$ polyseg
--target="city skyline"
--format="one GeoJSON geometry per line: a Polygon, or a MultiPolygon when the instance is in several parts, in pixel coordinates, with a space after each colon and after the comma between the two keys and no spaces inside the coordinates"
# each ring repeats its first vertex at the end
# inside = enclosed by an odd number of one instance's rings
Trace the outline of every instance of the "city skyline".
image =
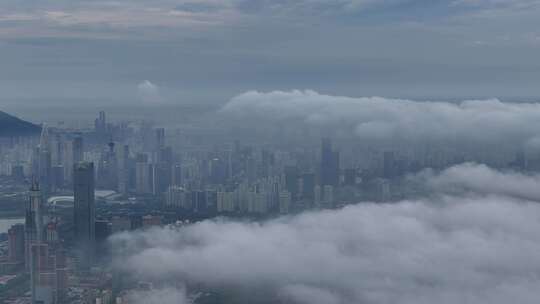
{"type": "Polygon", "coordinates": [[[538,54],[540,50],[540,0],[44,0],[34,1],[2,0],[0,4],[0,272],[0,303],[15,304],[426,304],[537,303],[540,298],[540,96],[538,54]]]}

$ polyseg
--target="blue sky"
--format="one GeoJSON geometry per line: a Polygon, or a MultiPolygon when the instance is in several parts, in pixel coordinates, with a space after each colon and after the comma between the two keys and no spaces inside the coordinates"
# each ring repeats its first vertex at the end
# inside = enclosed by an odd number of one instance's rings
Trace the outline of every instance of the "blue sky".
{"type": "Polygon", "coordinates": [[[58,104],[82,105],[88,102],[119,105],[140,102],[148,92],[141,92],[147,82],[153,85],[151,94],[159,94],[159,100],[170,103],[223,103],[239,93],[250,90],[276,90],[309,89],[335,95],[413,98],[465,98],[472,97],[533,98],[539,95],[540,63],[538,59],[540,48],[540,0],[303,0],[297,1],[271,0],[161,0],[153,1],[131,0],[69,0],[3,0],[0,9],[0,104],[41,105],[58,104]]]}

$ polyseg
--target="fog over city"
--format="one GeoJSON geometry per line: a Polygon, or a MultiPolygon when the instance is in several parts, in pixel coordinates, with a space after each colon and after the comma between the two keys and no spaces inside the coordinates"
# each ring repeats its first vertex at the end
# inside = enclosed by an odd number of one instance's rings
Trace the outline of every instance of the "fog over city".
{"type": "Polygon", "coordinates": [[[277,296],[291,299],[295,303],[434,303],[476,302],[507,303],[514,300],[520,303],[534,303],[539,295],[537,289],[540,263],[535,253],[538,249],[538,238],[534,232],[538,225],[538,206],[532,203],[491,196],[487,198],[459,198],[447,197],[437,201],[402,202],[391,206],[381,206],[366,204],[349,207],[339,211],[309,213],[301,216],[255,225],[219,221],[197,224],[182,232],[158,230],[135,235],[118,235],[116,241],[126,241],[138,244],[125,265],[139,277],[187,279],[223,288],[272,288],[277,296]],[[150,261],[160,260],[159,265],[150,261]]]}
{"type": "MultiPolygon", "coordinates": [[[[236,222],[225,218],[203,222],[181,229],[153,229],[146,232],[117,234],[111,240],[120,245],[123,253],[119,267],[134,276],[162,280],[169,282],[176,279],[194,281],[225,289],[272,289],[269,295],[299,303],[476,303],[480,302],[499,303],[534,303],[540,295],[536,287],[539,283],[540,260],[536,253],[540,248],[540,240],[536,233],[540,220],[537,176],[528,177],[513,173],[504,173],[482,166],[467,164],[454,167],[432,176],[427,182],[441,191],[453,190],[453,195],[441,193],[435,198],[384,204],[362,203],[334,211],[319,211],[257,223],[236,222]],[[495,184],[502,185],[502,189],[494,189],[495,184]]],[[[171,292],[170,287],[154,295],[145,294],[146,297],[159,297],[161,303],[192,303],[182,291],[171,292]]]]}
{"type": "Polygon", "coordinates": [[[1,0],[0,5],[0,304],[425,304],[538,303],[540,299],[540,35],[540,0],[239,0],[1,0]]]}

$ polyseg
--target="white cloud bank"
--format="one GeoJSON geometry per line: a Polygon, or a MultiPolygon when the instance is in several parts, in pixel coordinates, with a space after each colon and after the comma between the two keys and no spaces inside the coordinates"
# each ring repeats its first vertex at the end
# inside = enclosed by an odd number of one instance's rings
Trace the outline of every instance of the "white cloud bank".
{"type": "Polygon", "coordinates": [[[204,221],[179,230],[157,229],[144,232],[119,234],[113,237],[113,244],[124,244],[127,254],[121,262],[125,269],[142,279],[200,282],[213,286],[244,289],[264,287],[284,303],[409,303],[413,304],[449,303],[537,303],[540,293],[540,204],[495,196],[467,198],[444,197],[436,201],[406,201],[394,204],[359,204],[339,210],[311,212],[294,217],[286,217],[263,223],[243,223],[224,220],[204,221]]]}
{"type": "Polygon", "coordinates": [[[357,98],[325,95],[312,91],[295,91],[280,91],[264,92],[250,91],[239,95],[231,99],[219,112],[223,115],[245,123],[251,122],[258,124],[268,123],[293,126],[298,124],[336,130],[345,130],[364,139],[437,140],[463,140],[473,143],[503,143],[524,145],[537,139],[540,134],[540,103],[516,103],[502,102],[496,99],[463,101],[459,103],[439,102],[423,102],[408,100],[390,99],[379,97],[367,97],[357,98]]]}
{"type": "Polygon", "coordinates": [[[133,291],[127,294],[126,299],[128,303],[133,304],[192,304],[193,302],[186,294],[185,290],[181,289],[169,288],[165,288],[161,289],[145,290],[137,291],[133,291]]]}
{"type": "Polygon", "coordinates": [[[534,174],[529,175],[511,171],[502,172],[481,164],[467,163],[454,166],[437,173],[429,169],[424,171],[417,175],[411,177],[433,189],[438,192],[451,193],[461,193],[494,194],[540,202],[540,175],[534,174]]]}
{"type": "Polygon", "coordinates": [[[150,105],[162,102],[162,99],[160,93],[159,87],[153,83],[148,80],[144,80],[144,81],[138,84],[137,87],[138,94],[142,102],[148,105],[150,105]]]}

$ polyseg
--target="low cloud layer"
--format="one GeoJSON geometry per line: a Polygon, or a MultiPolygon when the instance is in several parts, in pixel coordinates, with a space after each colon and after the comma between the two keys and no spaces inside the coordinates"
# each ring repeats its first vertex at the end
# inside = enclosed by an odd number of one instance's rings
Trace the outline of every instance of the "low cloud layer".
{"type": "Polygon", "coordinates": [[[126,298],[128,303],[133,304],[174,304],[192,304],[193,302],[186,294],[185,290],[181,289],[171,288],[164,288],[162,289],[147,290],[137,291],[133,291],[127,294],[126,298]]]}
{"type": "Polygon", "coordinates": [[[204,221],[181,229],[156,229],[143,232],[119,234],[113,237],[113,243],[123,246],[125,253],[120,266],[140,279],[203,283],[207,286],[241,290],[262,288],[285,303],[453,303],[536,303],[540,295],[540,234],[540,204],[506,197],[492,196],[468,198],[447,197],[435,200],[406,201],[394,204],[378,204],[364,203],[337,210],[312,212],[293,217],[286,217],[262,223],[246,223],[223,220],[204,221]]]}
{"type": "Polygon", "coordinates": [[[138,94],[142,102],[147,105],[150,105],[162,102],[162,96],[161,98],[159,87],[153,83],[148,80],[145,80],[137,85],[138,94]]]}
{"type": "Polygon", "coordinates": [[[482,195],[490,194],[494,194],[534,201],[540,201],[540,176],[537,174],[528,175],[517,172],[511,171],[502,172],[491,168],[485,165],[469,163],[454,166],[437,173],[432,170],[426,170],[410,178],[426,185],[436,192],[451,193],[474,193],[482,195]]]}
{"type": "Polygon", "coordinates": [[[421,140],[479,143],[498,143],[502,142],[524,145],[537,139],[540,134],[540,103],[514,103],[502,102],[496,99],[463,101],[459,103],[439,102],[423,102],[408,100],[389,99],[380,97],[358,98],[325,95],[312,91],[296,91],[274,91],[266,93],[254,91],[244,93],[233,98],[221,110],[221,114],[243,122],[261,124],[266,122],[273,125],[318,127],[323,130],[337,130],[337,132],[348,132],[364,139],[421,140]]]}

